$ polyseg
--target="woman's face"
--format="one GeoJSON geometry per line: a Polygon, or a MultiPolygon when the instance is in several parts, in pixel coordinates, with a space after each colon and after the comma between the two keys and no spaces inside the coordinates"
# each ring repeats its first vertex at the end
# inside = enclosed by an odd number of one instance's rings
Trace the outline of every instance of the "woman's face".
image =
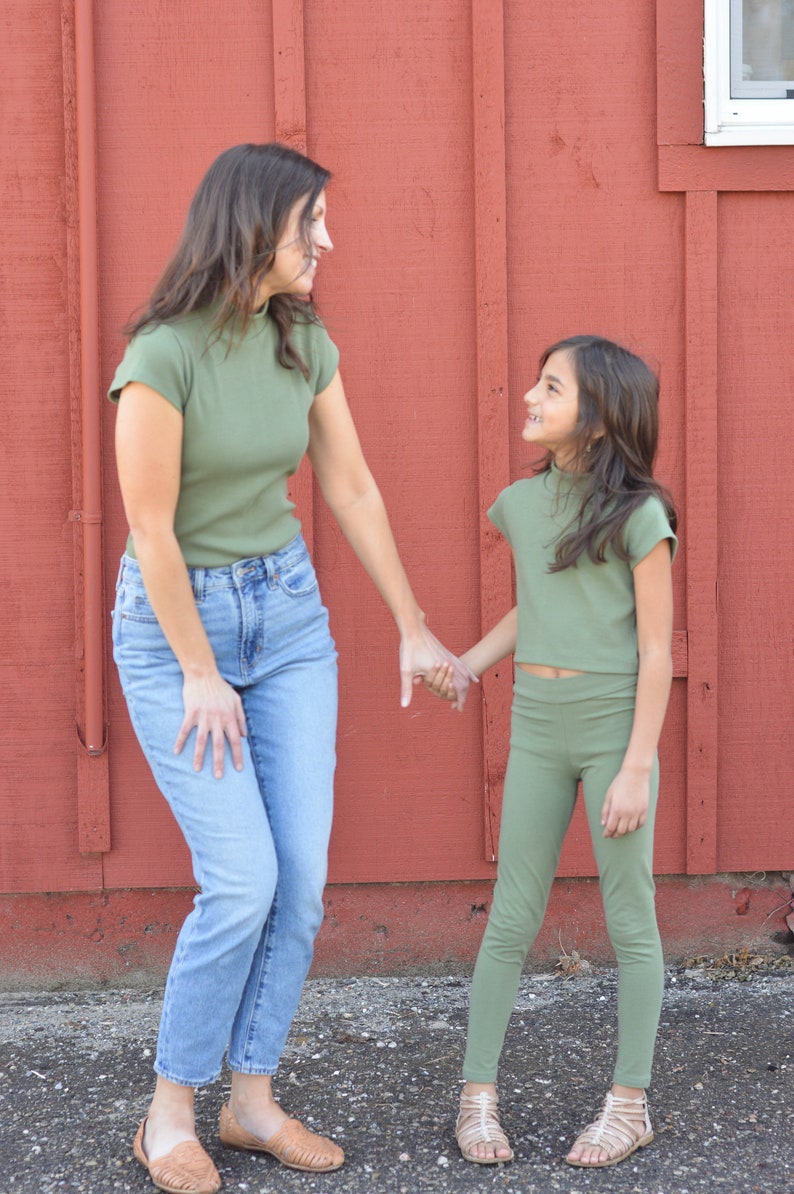
{"type": "Polygon", "coordinates": [[[303,197],[296,202],[290,212],[286,227],[274,255],[272,266],[260,284],[258,295],[259,305],[263,305],[272,295],[284,293],[308,297],[312,291],[321,253],[330,251],[333,247],[326,226],[326,196],[323,190],[315,201],[307,238],[302,234],[301,219],[308,197],[303,197]]]}

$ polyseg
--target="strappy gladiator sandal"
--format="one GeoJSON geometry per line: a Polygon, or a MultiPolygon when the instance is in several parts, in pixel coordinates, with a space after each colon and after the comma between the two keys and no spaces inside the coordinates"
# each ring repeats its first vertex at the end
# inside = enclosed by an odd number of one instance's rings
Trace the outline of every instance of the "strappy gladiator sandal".
{"type": "Polygon", "coordinates": [[[640,1148],[650,1143],[654,1137],[649,1118],[646,1095],[633,1099],[616,1097],[610,1090],[606,1095],[603,1108],[598,1117],[579,1135],[570,1151],[584,1147],[595,1147],[607,1154],[607,1159],[594,1162],[570,1159],[570,1155],[565,1158],[568,1163],[574,1166],[586,1168],[606,1167],[619,1163],[640,1148]]]}
{"type": "Polygon", "coordinates": [[[507,1138],[501,1127],[498,1116],[498,1097],[484,1091],[476,1095],[460,1094],[460,1110],[456,1121],[455,1134],[461,1153],[465,1160],[478,1164],[497,1164],[512,1161],[514,1155],[507,1138]],[[501,1146],[510,1150],[508,1156],[481,1157],[472,1152],[472,1147],[478,1144],[493,1145],[494,1149],[501,1146]]]}

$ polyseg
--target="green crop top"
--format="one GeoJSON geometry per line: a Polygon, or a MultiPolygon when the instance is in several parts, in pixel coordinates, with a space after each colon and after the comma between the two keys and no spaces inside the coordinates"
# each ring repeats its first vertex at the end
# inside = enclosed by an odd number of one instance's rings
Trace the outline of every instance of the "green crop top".
{"type": "MultiPolygon", "coordinates": [[[[277,362],[278,330],[265,309],[252,318],[243,337],[236,336],[229,350],[229,333],[211,340],[212,307],[145,330],[131,339],[108,392],[110,399],[117,402],[124,385],[138,381],[157,391],[184,415],[180,492],[175,517],[175,533],[188,567],[216,567],[277,551],[297,536],[301,527],[287,494],[287,480],[296,470],[309,443],[308,416],[315,395],[327,387],[338,368],[338,350],[319,324],[295,324],[291,339],[311,372],[308,381],[299,368],[286,369],[277,362]]],[[[126,551],[135,555],[131,536],[126,551]]]]}
{"type": "Polygon", "coordinates": [[[661,539],[669,539],[672,557],[678,544],[661,502],[652,495],[631,515],[622,532],[630,562],[621,561],[610,547],[604,563],[595,565],[585,553],[574,565],[554,574],[548,571],[558,539],[578,509],[577,479],[553,466],[551,471],[518,481],[501,492],[487,515],[510,543],[515,561],[518,613],[518,634],[515,661],[596,673],[633,674],[639,670],[635,604],[632,570],[661,539]]]}

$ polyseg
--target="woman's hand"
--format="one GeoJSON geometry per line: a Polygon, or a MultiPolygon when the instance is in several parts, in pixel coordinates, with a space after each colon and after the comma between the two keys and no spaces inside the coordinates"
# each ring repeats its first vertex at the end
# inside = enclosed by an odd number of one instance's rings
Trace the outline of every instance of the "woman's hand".
{"type": "Polygon", "coordinates": [[[607,838],[616,838],[632,832],[644,825],[647,818],[650,784],[650,773],[644,769],[635,770],[623,767],[613,781],[607,792],[601,815],[601,823],[604,828],[603,836],[607,838]]]}
{"type": "MultiPolygon", "coordinates": [[[[453,708],[463,711],[470,683],[479,679],[467,666],[444,647],[425,625],[416,635],[402,637],[400,647],[401,705],[406,708],[411,702],[413,686],[430,676],[438,683],[439,671],[444,668],[443,686],[446,699],[453,701],[453,708]]],[[[433,691],[432,682],[427,685],[433,691]]]]}
{"type": "Polygon", "coordinates": [[[242,771],[243,763],[241,737],[246,735],[245,716],[239,694],[217,673],[198,677],[185,677],[183,688],[184,718],[175,742],[174,753],[180,754],[194,726],[197,730],[193,761],[194,771],[202,771],[208,738],[211,739],[212,762],[214,778],[222,778],[224,770],[225,744],[228,739],[235,770],[242,771]]]}

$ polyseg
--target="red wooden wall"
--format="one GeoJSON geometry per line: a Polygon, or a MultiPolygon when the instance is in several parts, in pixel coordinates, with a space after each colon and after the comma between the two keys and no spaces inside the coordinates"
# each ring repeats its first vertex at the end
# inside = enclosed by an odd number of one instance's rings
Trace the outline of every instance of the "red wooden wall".
{"type": "MultiPolygon", "coordinates": [[[[104,388],[124,347],[118,329],[147,292],[175,239],[190,195],[209,161],[226,145],[246,140],[288,139],[332,169],[328,223],[336,246],[318,285],[320,307],[342,354],[343,375],[367,455],[383,490],[409,573],[434,629],[453,649],[468,646],[510,603],[510,564],[482,511],[527,462],[520,438],[521,400],[543,346],[565,334],[593,330],[620,339],[659,366],[663,394],[660,474],[676,495],[682,515],[682,548],[675,568],[677,677],[662,745],[663,783],[656,868],[663,875],[781,870],[794,867],[794,834],[784,784],[792,766],[791,473],[794,207],[794,157],[790,148],[704,149],[701,145],[701,15],[689,0],[535,0],[404,0],[195,0],[188,6],[161,0],[93,0],[101,380],[104,388]]],[[[107,667],[108,751],[93,759],[81,748],[83,651],[80,402],[80,300],[74,4],[65,0],[9,0],[2,53],[4,250],[0,271],[5,310],[2,361],[3,650],[0,665],[0,890],[10,893],[178,887],[191,884],[188,856],[134,742],[111,663],[107,667]],[[91,850],[92,834],[108,822],[110,850],[91,850]]],[[[395,634],[389,618],[304,473],[296,485],[341,655],[338,797],[329,877],[336,884],[486,879],[492,875],[509,691],[509,668],[498,669],[460,717],[418,692],[408,712],[399,710],[395,634]]],[[[104,609],[108,609],[125,530],[112,461],[113,410],[97,392],[104,446],[104,609]]],[[[594,873],[584,821],[577,819],[560,868],[568,876],[594,873]]]]}

